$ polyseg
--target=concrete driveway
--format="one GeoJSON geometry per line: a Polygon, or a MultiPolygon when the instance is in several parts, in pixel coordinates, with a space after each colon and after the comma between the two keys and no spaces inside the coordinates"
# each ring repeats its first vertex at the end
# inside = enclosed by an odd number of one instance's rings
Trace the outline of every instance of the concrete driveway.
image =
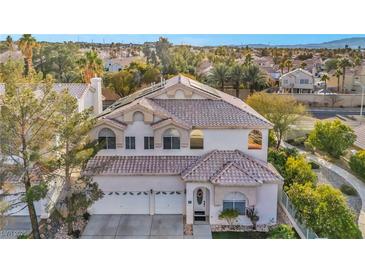
{"type": "Polygon", "coordinates": [[[92,215],[83,233],[82,238],[85,239],[183,239],[183,215],[101,215],[92,215]]]}

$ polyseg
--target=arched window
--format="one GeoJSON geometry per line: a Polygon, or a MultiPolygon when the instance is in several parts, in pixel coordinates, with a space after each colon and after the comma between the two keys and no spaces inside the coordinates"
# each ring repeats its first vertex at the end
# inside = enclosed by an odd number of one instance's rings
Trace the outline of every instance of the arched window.
{"type": "Polygon", "coordinates": [[[248,140],[248,149],[258,149],[256,150],[262,149],[262,133],[258,130],[253,130],[249,133],[248,140]]]}
{"type": "Polygon", "coordinates": [[[180,149],[180,135],[178,130],[174,129],[169,129],[165,131],[163,135],[163,149],[180,149]]]}
{"type": "Polygon", "coordinates": [[[242,193],[238,192],[231,192],[224,197],[223,204],[223,211],[229,209],[234,209],[238,211],[240,215],[245,215],[246,213],[246,198],[242,193]]]}
{"type": "Polygon", "coordinates": [[[204,145],[204,139],[203,132],[200,130],[193,130],[190,135],[190,149],[203,149],[204,145]]]}
{"type": "Polygon", "coordinates": [[[136,111],[135,113],[134,111],[133,117],[133,121],[144,121],[144,114],[142,112],[138,111],[136,111]]]}
{"type": "Polygon", "coordinates": [[[115,149],[116,147],[116,139],[115,134],[112,130],[107,128],[102,128],[104,129],[101,129],[98,136],[98,140],[101,145],[101,148],[104,149],[115,149]]]}

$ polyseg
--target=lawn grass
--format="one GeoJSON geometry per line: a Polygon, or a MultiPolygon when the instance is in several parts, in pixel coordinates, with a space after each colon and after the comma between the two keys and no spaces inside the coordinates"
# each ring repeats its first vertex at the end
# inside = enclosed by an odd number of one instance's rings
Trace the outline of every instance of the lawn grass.
{"type": "Polygon", "coordinates": [[[212,238],[215,239],[266,239],[268,235],[267,236],[267,232],[247,231],[249,232],[212,232],[212,238]]]}

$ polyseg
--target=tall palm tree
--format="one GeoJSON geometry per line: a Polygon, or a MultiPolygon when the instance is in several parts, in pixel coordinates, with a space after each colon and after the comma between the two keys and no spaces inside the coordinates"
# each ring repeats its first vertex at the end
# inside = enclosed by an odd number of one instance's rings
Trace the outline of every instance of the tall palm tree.
{"type": "Polygon", "coordinates": [[[281,72],[281,75],[285,74],[284,73],[284,68],[286,67],[285,62],[285,60],[282,60],[279,65],[279,68],[281,72]]]}
{"type": "Polygon", "coordinates": [[[251,54],[249,52],[245,57],[244,65],[247,66],[252,65],[253,59],[251,54]]]}
{"type": "Polygon", "coordinates": [[[223,92],[224,91],[225,83],[228,81],[229,77],[229,67],[226,65],[222,63],[218,63],[220,64],[215,65],[212,70],[209,76],[209,81],[220,88],[223,92]]]}
{"type": "Polygon", "coordinates": [[[12,38],[9,34],[6,38],[6,44],[10,52],[11,50],[11,53],[14,49],[14,43],[12,38]]]}
{"type": "Polygon", "coordinates": [[[342,74],[342,72],[341,68],[337,68],[334,75],[337,77],[337,90],[338,94],[340,90],[340,78],[342,74]]]}
{"type": "Polygon", "coordinates": [[[321,78],[322,79],[320,80],[325,82],[325,91],[327,88],[327,81],[331,78],[329,78],[328,74],[323,74],[321,78]]]}
{"type": "Polygon", "coordinates": [[[25,58],[26,64],[26,74],[27,76],[32,69],[32,67],[33,49],[39,46],[35,38],[30,34],[23,34],[23,36],[19,39],[18,44],[21,51],[25,58]]]}
{"type": "Polygon", "coordinates": [[[102,76],[103,72],[103,65],[102,61],[99,57],[97,52],[94,50],[90,50],[92,51],[85,52],[85,56],[79,60],[79,66],[82,74],[83,80],[85,83],[89,83],[92,77],[102,76]]]}
{"type": "Polygon", "coordinates": [[[255,65],[251,65],[246,67],[245,66],[244,74],[244,78],[243,78],[248,87],[250,91],[251,96],[255,90],[259,90],[267,86],[267,79],[265,74],[260,70],[259,66],[255,65]]]}
{"type": "Polygon", "coordinates": [[[287,67],[288,72],[290,72],[290,70],[293,66],[293,61],[291,59],[287,59],[285,62],[285,66],[287,67]]]}
{"type": "Polygon", "coordinates": [[[229,76],[234,88],[236,91],[236,97],[239,97],[239,90],[242,83],[243,85],[244,81],[244,68],[242,65],[235,63],[231,68],[229,72],[230,76],[229,76]]]}
{"type": "Polygon", "coordinates": [[[341,59],[340,58],[338,65],[342,70],[342,92],[344,92],[344,88],[345,80],[346,69],[347,67],[351,67],[352,66],[352,62],[347,58],[345,57],[341,59]]]}

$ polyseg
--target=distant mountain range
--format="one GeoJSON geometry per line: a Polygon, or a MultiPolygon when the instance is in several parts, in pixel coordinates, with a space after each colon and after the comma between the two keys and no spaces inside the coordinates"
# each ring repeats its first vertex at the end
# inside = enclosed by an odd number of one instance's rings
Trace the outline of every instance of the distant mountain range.
{"type": "Polygon", "coordinates": [[[271,48],[275,47],[278,48],[307,48],[311,49],[320,48],[326,48],[331,49],[344,48],[347,46],[354,49],[360,47],[365,49],[365,37],[355,37],[351,38],[348,38],[326,42],[320,43],[306,44],[284,45],[280,45],[258,44],[248,44],[247,46],[251,47],[252,48],[266,48],[264,47],[271,48]]]}

